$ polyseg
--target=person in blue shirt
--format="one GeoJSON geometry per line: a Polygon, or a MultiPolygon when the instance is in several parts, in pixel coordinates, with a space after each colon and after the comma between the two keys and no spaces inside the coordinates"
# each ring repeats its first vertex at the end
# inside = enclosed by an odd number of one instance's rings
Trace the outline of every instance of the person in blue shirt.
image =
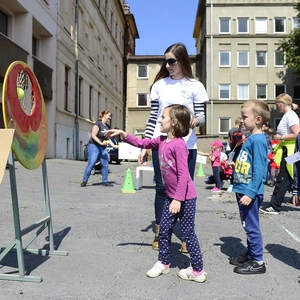
{"type": "Polygon", "coordinates": [[[266,180],[267,168],[268,161],[267,160],[268,147],[266,138],[263,132],[263,125],[270,119],[270,111],[268,106],[264,101],[258,100],[249,100],[244,103],[241,109],[242,122],[245,129],[251,133],[243,145],[234,165],[233,184],[233,190],[236,194],[237,201],[242,225],[247,235],[247,253],[241,256],[229,258],[229,263],[236,266],[233,271],[240,274],[261,274],[266,272],[266,266],[263,260],[263,247],[262,234],[260,229],[259,214],[259,208],[263,200],[264,188],[264,184],[266,180]]]}

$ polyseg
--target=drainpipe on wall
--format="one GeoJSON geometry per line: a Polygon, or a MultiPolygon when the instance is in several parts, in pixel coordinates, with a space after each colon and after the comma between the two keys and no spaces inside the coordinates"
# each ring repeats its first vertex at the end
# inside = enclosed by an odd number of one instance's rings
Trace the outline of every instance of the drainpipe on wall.
{"type": "Polygon", "coordinates": [[[213,118],[214,112],[213,101],[214,97],[213,78],[213,69],[214,65],[213,56],[214,56],[213,49],[213,0],[211,0],[211,4],[210,5],[211,9],[210,18],[210,36],[211,34],[210,43],[210,58],[211,62],[210,67],[210,92],[211,104],[211,108],[210,113],[211,111],[210,122],[210,135],[213,135],[213,118]]]}
{"type": "Polygon", "coordinates": [[[75,0],[75,33],[74,37],[75,51],[75,159],[79,161],[79,122],[78,117],[79,113],[78,100],[78,82],[79,78],[78,73],[78,6],[79,0],[75,0]]]}
{"type": "Polygon", "coordinates": [[[124,35],[124,40],[123,59],[123,68],[124,72],[123,77],[123,125],[123,130],[126,130],[126,125],[127,107],[127,68],[128,64],[127,51],[127,45],[129,37],[129,27],[126,21],[126,25],[124,35]]]}

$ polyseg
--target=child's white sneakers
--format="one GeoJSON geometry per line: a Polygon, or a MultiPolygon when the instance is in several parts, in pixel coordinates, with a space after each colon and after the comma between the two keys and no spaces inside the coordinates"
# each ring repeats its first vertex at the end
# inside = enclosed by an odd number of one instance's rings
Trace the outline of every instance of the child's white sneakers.
{"type": "Polygon", "coordinates": [[[157,261],[153,266],[146,274],[148,277],[153,278],[157,277],[163,274],[168,274],[170,271],[169,265],[165,265],[163,264],[159,261],[157,261]]]}
{"type": "Polygon", "coordinates": [[[188,267],[187,269],[183,269],[179,271],[178,276],[183,279],[197,282],[204,282],[206,281],[206,277],[207,273],[203,270],[201,272],[197,272],[197,274],[196,275],[192,268],[193,267],[188,267]]]}

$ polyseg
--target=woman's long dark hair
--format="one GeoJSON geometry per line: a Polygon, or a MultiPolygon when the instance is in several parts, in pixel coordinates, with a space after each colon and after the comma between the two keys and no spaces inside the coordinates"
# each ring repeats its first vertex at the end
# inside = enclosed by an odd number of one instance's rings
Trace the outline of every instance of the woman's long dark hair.
{"type": "MultiPolygon", "coordinates": [[[[170,46],[165,50],[164,54],[169,53],[167,52],[172,52],[181,64],[182,72],[184,77],[188,79],[190,78],[194,78],[192,71],[191,64],[187,50],[184,44],[182,43],[177,43],[170,46]]],[[[150,92],[154,83],[163,78],[169,77],[170,76],[168,71],[166,67],[166,62],[163,62],[163,63],[160,69],[155,78],[153,83],[150,88],[150,92]]]]}

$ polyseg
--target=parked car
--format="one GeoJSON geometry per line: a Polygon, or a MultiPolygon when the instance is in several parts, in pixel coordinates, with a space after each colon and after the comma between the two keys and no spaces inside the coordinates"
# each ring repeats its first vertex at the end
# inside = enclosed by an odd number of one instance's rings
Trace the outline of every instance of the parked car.
{"type": "MultiPolygon", "coordinates": [[[[121,162],[121,161],[118,156],[119,150],[118,148],[115,148],[109,144],[108,144],[107,148],[109,155],[109,163],[112,163],[114,161],[117,163],[115,164],[120,164],[121,162]]],[[[119,143],[118,140],[114,137],[111,137],[110,140],[116,145],[120,144],[119,143]]]]}

